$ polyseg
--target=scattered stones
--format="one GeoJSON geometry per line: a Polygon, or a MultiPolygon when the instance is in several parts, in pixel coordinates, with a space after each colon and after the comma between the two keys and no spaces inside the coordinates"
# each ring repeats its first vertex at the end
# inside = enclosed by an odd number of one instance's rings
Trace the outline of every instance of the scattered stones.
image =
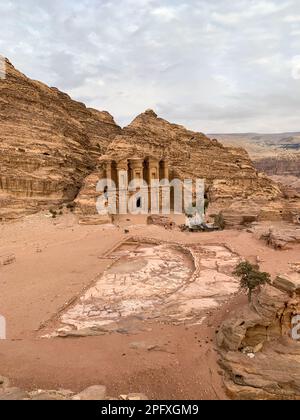
{"type": "Polygon", "coordinates": [[[4,266],[10,265],[14,263],[15,263],[16,259],[16,258],[14,254],[10,254],[8,255],[0,256],[0,267],[1,265],[4,266]]]}
{"type": "Polygon", "coordinates": [[[0,375],[0,400],[28,400],[39,401],[72,400],[90,401],[119,400],[148,400],[148,397],[142,393],[131,393],[127,395],[123,395],[118,398],[107,396],[107,390],[105,386],[101,385],[97,385],[91,386],[78,393],[77,394],[69,390],[62,389],[56,390],[43,390],[41,389],[28,392],[16,387],[9,387],[10,380],[0,375]]]}

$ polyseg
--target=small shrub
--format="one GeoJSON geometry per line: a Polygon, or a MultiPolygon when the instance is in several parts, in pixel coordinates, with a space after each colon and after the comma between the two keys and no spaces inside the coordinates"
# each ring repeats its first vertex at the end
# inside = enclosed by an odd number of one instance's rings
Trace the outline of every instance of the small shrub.
{"type": "Polygon", "coordinates": [[[236,268],[232,274],[240,278],[240,283],[241,289],[246,291],[248,295],[249,304],[252,300],[252,295],[255,290],[268,283],[272,280],[270,274],[265,272],[261,272],[258,265],[252,265],[249,261],[245,261],[239,264],[238,264],[236,268]]]}

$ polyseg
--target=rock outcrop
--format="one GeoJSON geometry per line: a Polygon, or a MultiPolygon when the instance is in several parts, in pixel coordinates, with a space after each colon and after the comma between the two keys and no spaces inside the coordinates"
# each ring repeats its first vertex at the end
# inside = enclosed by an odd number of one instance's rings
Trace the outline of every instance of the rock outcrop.
{"type": "Polygon", "coordinates": [[[284,226],[286,227],[271,228],[266,232],[261,235],[261,239],[266,241],[267,244],[275,249],[282,250],[287,249],[295,244],[300,243],[300,228],[296,228],[292,226],[284,226]]]}
{"type": "Polygon", "coordinates": [[[297,178],[299,182],[300,174],[300,152],[294,152],[294,154],[282,154],[278,153],[278,156],[271,157],[266,157],[261,159],[257,158],[255,161],[255,165],[258,170],[267,174],[268,175],[273,176],[289,177],[291,176],[297,178]]]}
{"type": "Polygon", "coordinates": [[[273,285],[266,286],[254,299],[252,306],[245,307],[237,313],[231,314],[230,318],[223,323],[217,337],[218,343],[221,350],[221,365],[225,371],[225,386],[230,397],[234,399],[300,399],[300,343],[290,337],[293,326],[292,321],[294,317],[300,313],[300,295],[299,291],[300,277],[298,273],[293,273],[288,275],[280,276],[276,279],[273,285]]]}
{"type": "Polygon", "coordinates": [[[167,158],[171,169],[173,167],[173,176],[182,179],[188,178],[193,179],[198,178],[205,179],[210,190],[211,198],[214,202],[219,199],[247,198],[254,196],[265,198],[276,198],[281,194],[278,187],[266,177],[259,177],[246,151],[242,149],[225,147],[216,140],[211,140],[203,134],[188,130],[182,126],[170,123],[158,117],[151,109],[139,116],[115,138],[109,146],[106,154],[113,159],[120,160],[129,156],[134,156],[142,158],[148,155],[161,159],[167,158]]]}
{"type": "Polygon", "coordinates": [[[1,169],[0,180],[0,220],[13,219],[51,205],[74,200],[80,190],[84,178],[93,171],[98,157],[105,151],[110,141],[121,130],[108,113],[86,108],[84,104],[73,101],[69,96],[55,88],[50,88],[42,83],[30,79],[16,70],[10,62],[6,59],[6,78],[0,80],[0,137],[1,141],[0,158],[1,169]]]}

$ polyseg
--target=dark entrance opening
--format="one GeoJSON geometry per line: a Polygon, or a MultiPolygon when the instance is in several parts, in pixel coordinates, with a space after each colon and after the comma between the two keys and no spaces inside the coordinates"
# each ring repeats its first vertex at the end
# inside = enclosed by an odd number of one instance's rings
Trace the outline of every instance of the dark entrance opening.
{"type": "Polygon", "coordinates": [[[138,197],[137,202],[136,204],[137,208],[141,209],[142,207],[142,200],[143,199],[139,198],[138,197]]]}

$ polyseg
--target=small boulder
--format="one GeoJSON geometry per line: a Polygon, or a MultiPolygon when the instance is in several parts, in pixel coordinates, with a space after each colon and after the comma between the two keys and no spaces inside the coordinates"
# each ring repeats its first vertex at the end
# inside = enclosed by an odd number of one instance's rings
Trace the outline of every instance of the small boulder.
{"type": "Polygon", "coordinates": [[[146,401],[150,399],[144,394],[142,393],[131,393],[127,395],[120,395],[120,399],[122,400],[129,401],[146,401]]]}
{"type": "Polygon", "coordinates": [[[87,388],[72,398],[75,400],[90,400],[100,401],[105,400],[106,394],[106,387],[101,385],[96,385],[87,388]]]}
{"type": "Polygon", "coordinates": [[[300,293],[300,274],[296,272],[288,274],[284,274],[277,276],[273,283],[273,286],[283,291],[290,293],[290,294],[295,293],[300,293]]]}

